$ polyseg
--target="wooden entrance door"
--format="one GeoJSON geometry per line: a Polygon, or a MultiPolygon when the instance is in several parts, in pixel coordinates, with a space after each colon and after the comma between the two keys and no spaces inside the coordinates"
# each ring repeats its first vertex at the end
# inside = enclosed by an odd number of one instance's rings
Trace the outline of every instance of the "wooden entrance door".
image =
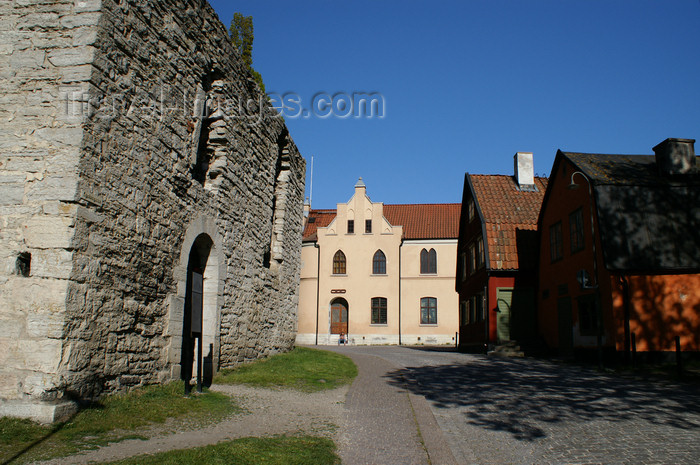
{"type": "Polygon", "coordinates": [[[331,334],[340,334],[342,333],[347,335],[348,331],[348,307],[347,302],[343,299],[337,299],[331,305],[331,334]]]}
{"type": "Polygon", "coordinates": [[[498,311],[497,316],[497,330],[498,342],[507,342],[511,340],[511,309],[513,298],[513,289],[497,289],[497,307],[498,311]]]}

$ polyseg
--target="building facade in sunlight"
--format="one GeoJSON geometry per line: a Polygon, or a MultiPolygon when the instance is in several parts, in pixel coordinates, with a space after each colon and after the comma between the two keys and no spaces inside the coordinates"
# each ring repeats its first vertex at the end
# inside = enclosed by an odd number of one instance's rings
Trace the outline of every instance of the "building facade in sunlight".
{"type": "Polygon", "coordinates": [[[456,285],[460,298],[460,328],[459,345],[461,350],[474,351],[504,350],[508,348],[519,351],[521,345],[531,344],[536,337],[536,319],[535,300],[538,235],[537,221],[548,179],[534,176],[533,153],[519,151],[514,158],[514,175],[485,175],[465,174],[458,250],[459,256],[456,285]]]}
{"type": "Polygon", "coordinates": [[[604,351],[622,353],[628,358],[635,349],[649,357],[671,355],[678,343],[682,351],[697,353],[700,349],[700,175],[693,139],[667,139],[653,148],[655,155],[617,155],[557,152],[538,222],[540,232],[538,317],[539,329],[548,346],[565,353],[592,351],[599,347],[604,351]]]}
{"type": "Polygon", "coordinates": [[[309,210],[306,218],[302,246],[302,259],[297,344],[337,344],[342,334],[352,344],[454,344],[458,325],[458,297],[454,287],[460,204],[430,204],[388,205],[370,200],[366,193],[366,187],[361,178],[355,186],[353,197],[346,203],[339,203],[335,210],[309,210]]]}

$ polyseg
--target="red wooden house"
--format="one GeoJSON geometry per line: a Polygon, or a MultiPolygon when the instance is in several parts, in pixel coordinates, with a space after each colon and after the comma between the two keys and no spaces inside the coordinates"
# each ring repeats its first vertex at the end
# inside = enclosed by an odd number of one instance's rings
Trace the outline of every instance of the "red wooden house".
{"type": "Polygon", "coordinates": [[[540,331],[549,346],[565,354],[596,350],[629,354],[632,340],[636,339],[636,349],[649,355],[660,354],[674,350],[676,336],[680,337],[682,351],[700,351],[700,170],[697,166],[693,139],[668,139],[654,148],[655,155],[612,155],[557,152],[538,222],[540,233],[539,280],[538,305],[540,331]]]}
{"type": "Polygon", "coordinates": [[[535,303],[537,244],[537,220],[548,179],[534,176],[532,153],[515,154],[515,176],[465,174],[458,246],[456,286],[460,301],[459,349],[466,351],[487,351],[500,344],[528,341],[536,337],[536,320],[535,303]]]}

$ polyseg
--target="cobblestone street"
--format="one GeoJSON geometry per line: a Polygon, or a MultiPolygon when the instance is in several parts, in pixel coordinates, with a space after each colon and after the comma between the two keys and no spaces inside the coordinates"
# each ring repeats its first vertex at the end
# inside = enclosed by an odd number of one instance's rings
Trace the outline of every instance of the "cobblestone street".
{"type": "Polygon", "coordinates": [[[599,373],[588,369],[530,359],[511,359],[462,354],[449,351],[400,347],[354,347],[349,350],[376,355],[396,365],[397,369],[387,375],[387,381],[398,386],[407,386],[410,391],[427,399],[457,462],[463,464],[696,464],[700,462],[700,393],[696,386],[628,379],[599,373]]]}

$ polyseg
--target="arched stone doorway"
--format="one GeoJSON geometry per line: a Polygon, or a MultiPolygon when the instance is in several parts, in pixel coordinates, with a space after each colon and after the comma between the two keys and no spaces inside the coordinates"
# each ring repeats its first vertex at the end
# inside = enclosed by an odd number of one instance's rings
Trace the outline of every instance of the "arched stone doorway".
{"type": "Polygon", "coordinates": [[[347,301],[343,298],[337,298],[331,301],[330,310],[330,334],[337,335],[343,334],[348,335],[348,317],[349,307],[347,301]]]}
{"type": "Polygon", "coordinates": [[[210,384],[213,376],[214,366],[214,349],[217,336],[217,279],[218,281],[216,262],[208,266],[210,261],[215,262],[218,257],[213,253],[213,242],[209,235],[202,233],[196,238],[191,248],[188,260],[187,271],[187,279],[183,320],[181,364],[181,378],[186,382],[196,377],[199,372],[199,363],[203,363],[202,370],[204,385],[210,384]]]}
{"type": "Polygon", "coordinates": [[[209,381],[220,365],[220,315],[223,302],[223,287],[226,271],[221,239],[217,232],[215,220],[205,217],[198,217],[187,229],[180,256],[180,263],[174,268],[174,275],[177,281],[177,295],[171,297],[168,334],[171,338],[168,358],[171,368],[171,378],[176,379],[191,380],[197,373],[196,355],[197,347],[192,334],[193,308],[201,307],[201,320],[194,325],[201,325],[201,335],[203,362],[203,372],[205,384],[209,381]]]}

